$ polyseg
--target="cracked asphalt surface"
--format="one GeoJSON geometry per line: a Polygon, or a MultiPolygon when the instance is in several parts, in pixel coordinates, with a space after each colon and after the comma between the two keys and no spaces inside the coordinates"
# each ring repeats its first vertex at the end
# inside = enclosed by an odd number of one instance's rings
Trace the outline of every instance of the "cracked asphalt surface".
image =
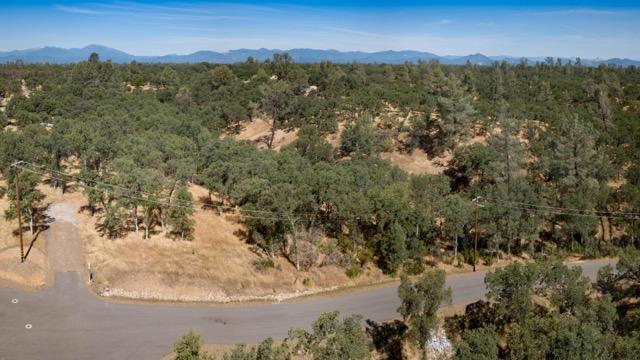
{"type": "MultiPolygon", "coordinates": [[[[376,321],[388,320],[397,317],[396,310],[399,304],[394,283],[375,289],[362,289],[351,292],[281,304],[219,306],[211,305],[194,305],[142,304],[105,302],[91,295],[84,286],[78,272],[56,272],[54,287],[40,292],[28,292],[0,287],[0,359],[159,359],[170,351],[172,343],[189,329],[197,329],[206,343],[222,343],[255,342],[267,337],[278,339],[285,338],[290,327],[308,327],[321,312],[338,310],[345,314],[357,313],[376,321]]],[[[454,304],[462,304],[483,298],[485,293],[484,272],[447,276],[447,285],[452,288],[454,304]]],[[[597,260],[579,264],[587,276],[594,278],[599,268],[613,261],[597,260]]]]}

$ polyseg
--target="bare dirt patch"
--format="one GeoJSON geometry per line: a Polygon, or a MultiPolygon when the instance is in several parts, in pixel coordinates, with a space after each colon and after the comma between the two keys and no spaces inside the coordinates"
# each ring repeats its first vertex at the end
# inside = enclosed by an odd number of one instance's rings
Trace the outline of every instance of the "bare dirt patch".
{"type": "Polygon", "coordinates": [[[142,85],[138,86],[136,86],[130,83],[124,81],[125,89],[128,92],[133,92],[134,90],[149,91],[158,91],[161,87],[156,86],[149,83],[146,83],[142,85]]]}
{"type": "Polygon", "coordinates": [[[339,148],[341,143],[341,136],[346,124],[346,122],[339,122],[337,131],[333,133],[327,135],[325,138],[330,145],[335,149],[339,148]]]}
{"type": "Polygon", "coordinates": [[[380,153],[380,158],[387,160],[392,164],[411,174],[417,175],[428,174],[442,174],[447,168],[452,155],[446,154],[440,157],[436,157],[430,158],[422,149],[414,149],[411,153],[392,152],[380,153]]]}
{"type": "Polygon", "coordinates": [[[23,95],[27,98],[29,98],[31,95],[32,91],[28,88],[25,80],[23,78],[21,81],[21,91],[23,95]]]}
{"type": "MultiPolygon", "coordinates": [[[[259,148],[263,149],[267,148],[268,139],[271,137],[271,122],[261,118],[257,118],[252,121],[245,124],[241,131],[233,136],[236,140],[246,140],[254,142],[259,148]]],[[[274,150],[279,150],[283,147],[294,142],[297,138],[298,129],[286,131],[284,130],[276,130],[272,146],[274,150]]]]}

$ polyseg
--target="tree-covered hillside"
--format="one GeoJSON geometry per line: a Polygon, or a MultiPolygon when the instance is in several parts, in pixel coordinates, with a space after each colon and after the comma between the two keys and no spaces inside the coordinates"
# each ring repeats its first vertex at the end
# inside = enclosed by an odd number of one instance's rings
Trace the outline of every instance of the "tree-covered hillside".
{"type": "Polygon", "coordinates": [[[20,202],[25,215],[39,210],[37,183],[42,180],[62,190],[74,183],[85,190],[89,212],[101,211],[101,233],[115,241],[124,233],[144,229],[145,238],[155,227],[165,229],[180,238],[189,239],[194,200],[186,187],[191,182],[207,188],[213,196],[204,205],[223,211],[239,208],[247,227],[247,240],[269,257],[284,256],[300,270],[312,266],[322,238],[332,239],[333,248],[326,260],[344,267],[355,276],[366,263],[374,263],[387,273],[420,273],[426,256],[454,263],[472,261],[473,240],[477,235],[479,252],[485,264],[505,255],[576,252],[589,256],[610,254],[616,246],[638,246],[640,206],[640,72],[637,68],[593,67],[550,61],[540,65],[445,66],[434,63],[391,65],[294,64],[288,54],[278,54],[268,62],[251,60],[233,65],[200,64],[188,65],[111,64],[93,55],[86,61],[71,65],[31,65],[16,64],[0,65],[0,96],[9,101],[0,122],[8,127],[0,135],[0,170],[7,185],[3,192],[13,201],[16,173],[29,196],[20,202]],[[408,152],[420,148],[429,156],[450,155],[443,174],[410,175],[377,156],[382,151],[408,152]],[[263,140],[268,149],[260,150],[251,142],[234,140],[232,135],[256,118],[268,119],[273,131],[263,140]],[[280,150],[271,150],[276,130],[300,129],[296,141],[280,150]],[[341,142],[336,148],[327,141],[328,135],[339,131],[341,142]]]}

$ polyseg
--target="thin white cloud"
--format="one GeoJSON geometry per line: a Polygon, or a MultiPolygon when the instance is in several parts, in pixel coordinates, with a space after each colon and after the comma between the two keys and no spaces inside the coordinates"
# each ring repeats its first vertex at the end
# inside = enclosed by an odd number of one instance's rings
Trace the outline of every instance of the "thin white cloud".
{"type": "Polygon", "coordinates": [[[453,20],[449,19],[442,19],[438,21],[435,23],[439,25],[444,25],[453,23],[453,20]]]}
{"type": "Polygon", "coordinates": [[[597,16],[626,14],[634,12],[630,10],[626,11],[606,10],[602,9],[578,8],[572,9],[554,9],[538,11],[527,11],[516,13],[518,15],[546,16],[576,15],[592,15],[597,16]]]}
{"type": "Polygon", "coordinates": [[[77,14],[94,15],[101,15],[106,14],[103,12],[90,9],[75,7],[60,5],[54,5],[57,10],[69,13],[77,14]]]}
{"type": "Polygon", "coordinates": [[[57,10],[69,13],[85,15],[94,15],[113,16],[130,17],[160,20],[251,20],[246,16],[241,16],[222,14],[218,12],[204,11],[194,11],[189,9],[175,8],[164,8],[165,11],[159,12],[151,12],[164,7],[141,5],[134,4],[126,6],[103,4],[99,4],[94,7],[74,7],[62,5],[54,5],[57,10]]]}
{"type": "Polygon", "coordinates": [[[370,37],[386,38],[389,37],[388,35],[370,32],[353,29],[339,27],[335,27],[329,26],[331,27],[326,27],[327,30],[340,32],[348,34],[363,36],[370,37]]]}

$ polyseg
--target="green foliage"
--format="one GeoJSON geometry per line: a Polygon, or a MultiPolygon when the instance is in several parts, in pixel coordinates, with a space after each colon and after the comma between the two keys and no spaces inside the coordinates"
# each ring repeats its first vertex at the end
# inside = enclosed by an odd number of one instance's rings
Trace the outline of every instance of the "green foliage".
{"type": "Polygon", "coordinates": [[[195,223],[192,216],[195,211],[194,207],[192,194],[186,186],[181,186],[176,192],[176,197],[173,203],[175,205],[170,207],[167,217],[167,223],[172,226],[174,232],[179,234],[183,240],[192,230],[195,223]]]}
{"type": "Polygon", "coordinates": [[[185,335],[173,345],[173,351],[175,354],[175,360],[203,360],[210,359],[206,352],[202,351],[202,341],[200,337],[197,333],[190,329],[185,335]]]}
{"type": "Polygon", "coordinates": [[[487,297],[491,300],[496,301],[498,313],[506,322],[516,321],[520,321],[528,317],[533,309],[533,304],[532,300],[533,292],[533,288],[536,284],[539,278],[540,270],[538,264],[523,265],[516,263],[512,263],[501,269],[497,269],[493,272],[486,275],[485,280],[488,290],[487,297]]]}
{"type": "Polygon", "coordinates": [[[465,331],[462,336],[462,341],[459,346],[456,347],[455,359],[462,360],[470,360],[474,359],[483,360],[498,360],[498,334],[494,326],[490,325],[486,327],[465,331]]]}
{"type": "Polygon", "coordinates": [[[425,270],[425,266],[424,262],[421,258],[417,257],[409,260],[404,264],[404,271],[410,276],[414,276],[422,274],[425,270]]]}
{"type": "Polygon", "coordinates": [[[610,294],[616,292],[616,275],[608,268],[600,272],[598,287],[603,293],[593,293],[589,281],[583,277],[579,267],[569,268],[558,262],[554,263],[535,263],[526,265],[510,265],[487,276],[488,296],[491,302],[480,306],[468,306],[462,321],[455,319],[449,322],[453,331],[462,331],[462,337],[456,346],[458,358],[496,358],[499,344],[500,356],[515,359],[560,359],[571,358],[594,359],[623,359],[638,357],[633,352],[637,347],[637,334],[634,327],[619,326],[626,322],[618,317],[627,302],[623,300],[615,304],[610,294]],[[497,334],[501,334],[502,341],[497,342],[497,334]]]}
{"type": "Polygon", "coordinates": [[[114,239],[118,235],[123,219],[121,209],[117,203],[107,204],[104,213],[102,217],[102,223],[101,225],[105,233],[110,239],[114,239]]]}
{"type": "Polygon", "coordinates": [[[40,210],[39,206],[41,201],[44,199],[44,195],[37,187],[41,180],[40,175],[31,171],[22,170],[17,173],[20,191],[20,204],[17,203],[17,196],[15,178],[9,178],[8,185],[4,191],[10,201],[9,208],[4,212],[5,219],[10,220],[16,219],[19,211],[24,219],[28,220],[31,233],[34,233],[38,215],[40,210]]]}
{"type": "Polygon", "coordinates": [[[616,324],[616,328],[623,333],[628,334],[640,327],[640,306],[635,299],[640,298],[640,251],[633,249],[629,249],[622,253],[616,266],[615,272],[609,265],[599,271],[596,285],[599,290],[611,297],[616,307],[619,318],[616,324]]]}
{"type": "Polygon", "coordinates": [[[446,196],[443,200],[438,214],[445,220],[442,227],[443,237],[451,242],[454,250],[454,258],[457,263],[458,257],[459,240],[467,234],[466,230],[470,224],[473,218],[472,214],[473,210],[471,202],[457,194],[451,194],[446,196]]]}
{"type": "Polygon", "coordinates": [[[389,229],[381,240],[379,264],[382,270],[392,274],[396,272],[406,258],[406,235],[403,228],[397,223],[393,223],[389,229]]]}
{"type": "Polygon", "coordinates": [[[360,117],[354,122],[347,125],[342,133],[341,144],[341,150],[343,154],[350,155],[356,158],[367,157],[376,154],[379,148],[377,141],[376,129],[375,129],[371,115],[367,114],[360,117]]]}
{"type": "Polygon", "coordinates": [[[188,237],[190,224],[174,205],[180,186],[192,183],[206,187],[211,193],[206,206],[238,207],[247,225],[247,241],[260,247],[269,257],[283,256],[301,269],[312,263],[316,245],[304,235],[313,232],[334,239],[344,237],[349,246],[336,247],[324,262],[345,267],[375,263],[389,274],[401,269],[416,274],[425,255],[453,259],[458,250],[469,263],[473,218],[467,199],[483,196],[478,232],[480,253],[488,259],[527,252],[534,257],[579,250],[586,258],[612,253],[617,245],[639,247],[640,222],[621,213],[640,213],[640,168],[637,163],[640,134],[638,118],[639,74],[636,68],[590,67],[571,64],[497,64],[490,66],[444,66],[437,64],[296,64],[284,53],[267,62],[249,61],[236,64],[163,65],[135,63],[120,65],[94,58],[70,65],[0,65],[0,95],[7,100],[6,116],[17,121],[17,131],[0,131],[0,171],[8,183],[15,175],[10,163],[20,160],[38,164],[52,186],[66,191],[68,185],[82,187],[87,196],[86,210],[100,217],[100,229],[114,237],[121,232],[145,230],[144,238],[161,228],[188,237]],[[374,155],[383,150],[409,150],[417,146],[426,151],[432,162],[438,154],[454,156],[439,175],[409,175],[374,155]],[[257,116],[271,123],[272,132],[263,141],[271,148],[276,130],[297,131],[297,140],[280,152],[258,150],[253,143],[234,140],[232,135],[257,116]],[[335,151],[326,139],[337,138],[338,120],[345,125],[339,150],[335,151]],[[68,171],[67,164],[78,165],[81,174],[66,179],[58,173],[68,171]],[[128,91],[123,84],[153,86],[128,91]],[[29,97],[22,96],[22,79],[31,92],[29,97]]]}
{"type": "Polygon", "coordinates": [[[286,360],[291,358],[291,354],[286,344],[274,345],[274,342],[272,338],[267,338],[258,345],[253,347],[248,348],[246,345],[242,344],[237,345],[233,350],[224,354],[222,360],[286,360]]]}
{"type": "Polygon", "coordinates": [[[273,259],[258,259],[260,260],[255,260],[253,263],[254,268],[258,271],[260,272],[264,271],[268,269],[272,269],[276,267],[276,265],[273,259]]]}
{"type": "Polygon", "coordinates": [[[308,332],[303,329],[290,329],[287,341],[293,343],[293,352],[299,354],[306,354],[317,360],[348,359],[368,359],[370,356],[371,346],[371,342],[361,323],[362,319],[361,316],[354,315],[347,317],[341,322],[338,311],[321,314],[312,324],[312,331],[308,332]]]}
{"type": "Polygon", "coordinates": [[[350,278],[355,278],[359,276],[362,272],[362,270],[360,266],[358,265],[352,265],[345,271],[346,275],[350,278]]]}
{"type": "Polygon", "coordinates": [[[294,106],[292,101],[293,95],[287,83],[282,81],[274,81],[273,83],[260,86],[260,92],[262,96],[260,104],[260,109],[272,120],[271,134],[267,141],[267,145],[270,150],[272,148],[275,131],[280,128],[288,129],[288,123],[294,110],[294,106]]]}
{"type": "Polygon", "coordinates": [[[320,136],[321,134],[318,128],[314,126],[303,126],[298,134],[298,138],[290,146],[296,150],[299,154],[314,163],[320,161],[329,161],[333,160],[333,150],[330,144],[320,136]]]}
{"type": "Polygon", "coordinates": [[[416,344],[424,351],[425,345],[432,335],[437,326],[437,312],[440,306],[446,302],[451,302],[451,289],[445,289],[445,276],[443,271],[434,271],[423,274],[417,281],[411,282],[405,275],[401,279],[401,283],[398,289],[398,295],[402,301],[398,311],[402,316],[405,322],[409,327],[409,333],[416,344]]]}

